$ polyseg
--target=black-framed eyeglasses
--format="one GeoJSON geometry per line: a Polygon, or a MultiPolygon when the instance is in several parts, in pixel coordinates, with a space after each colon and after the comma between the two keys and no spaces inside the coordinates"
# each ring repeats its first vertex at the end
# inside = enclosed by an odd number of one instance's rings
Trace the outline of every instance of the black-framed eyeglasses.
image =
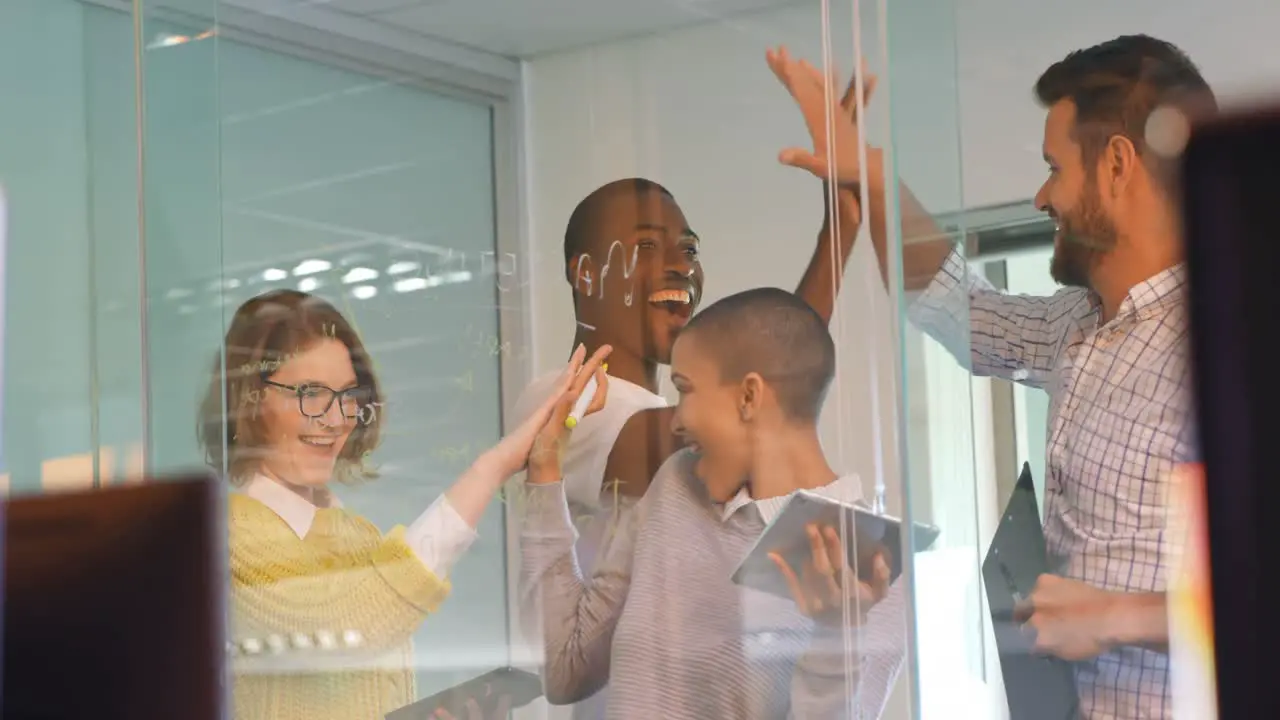
{"type": "Polygon", "coordinates": [[[372,403],[372,391],[366,387],[354,387],[339,391],[321,384],[309,383],[298,385],[290,385],[263,379],[264,384],[295,394],[298,399],[301,414],[310,418],[319,418],[325,416],[336,400],[339,404],[340,410],[345,418],[352,419],[360,418],[362,410],[372,403]]]}

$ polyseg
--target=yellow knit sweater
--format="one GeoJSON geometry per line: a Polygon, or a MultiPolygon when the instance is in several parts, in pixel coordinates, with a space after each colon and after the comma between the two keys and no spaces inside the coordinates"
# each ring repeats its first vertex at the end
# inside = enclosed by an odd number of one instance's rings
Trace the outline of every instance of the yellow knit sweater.
{"type": "Polygon", "coordinates": [[[384,537],[372,523],[341,508],[319,509],[305,538],[301,538],[269,508],[248,496],[232,494],[229,505],[229,545],[232,588],[229,636],[233,677],[232,703],[236,720],[382,720],[386,713],[415,701],[411,637],[417,627],[449,593],[449,583],[434,576],[405,543],[401,526],[384,537]]]}

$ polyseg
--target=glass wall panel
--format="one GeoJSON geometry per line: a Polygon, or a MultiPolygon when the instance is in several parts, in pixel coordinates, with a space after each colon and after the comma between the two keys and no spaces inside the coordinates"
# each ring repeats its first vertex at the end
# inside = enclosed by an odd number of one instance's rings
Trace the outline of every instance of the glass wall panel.
{"type": "Polygon", "coordinates": [[[33,2],[19,0],[0,7],[0,47],[6,72],[0,75],[0,97],[6,98],[0,117],[0,182],[7,190],[10,221],[6,265],[4,469],[12,491],[22,493],[86,487],[122,477],[141,445],[138,295],[138,259],[133,31],[129,14],[71,1],[33,2]]]}
{"type": "MultiPolygon", "coordinates": [[[[873,143],[888,144],[890,74],[883,11],[874,3],[812,1],[734,12],[726,8],[646,7],[648,25],[611,6],[575,2],[572,14],[581,30],[581,46],[536,53],[526,65],[527,148],[535,376],[554,370],[577,342],[613,342],[620,360],[609,364],[622,402],[679,403],[690,399],[671,378],[680,361],[655,352],[635,363],[637,341],[624,335],[620,326],[638,321],[623,310],[605,312],[613,292],[632,293],[638,305],[656,288],[687,286],[678,258],[665,261],[672,276],[619,278],[612,242],[624,250],[639,240],[661,248],[662,238],[645,226],[666,224],[645,215],[649,194],[632,186],[616,197],[614,225],[596,217],[588,274],[611,261],[609,275],[581,274],[582,257],[564,249],[575,211],[596,189],[629,177],[659,182],[672,200],[660,202],[698,237],[694,318],[718,300],[761,286],[797,291],[827,315],[838,369],[816,425],[826,463],[849,476],[868,505],[882,498],[890,512],[903,512],[898,423],[901,417],[896,323],[867,229],[839,210],[845,199],[827,196],[827,172],[812,173],[777,162],[783,148],[815,149],[802,113],[764,61],[766,49],[785,46],[791,57],[813,64],[825,77],[800,91],[817,111],[814,130],[827,143],[823,81],[830,84],[830,100],[840,99],[862,54],[884,83],[863,109],[864,125],[873,143]],[[816,303],[811,282],[830,283],[839,276],[836,298],[816,303]],[[823,228],[836,228],[836,260],[818,239],[823,228]],[[621,39],[597,31],[596,21],[617,34],[621,39]]],[[[735,621],[709,624],[702,646],[755,647],[763,624],[792,622],[793,604],[751,605],[762,596],[725,582],[715,597],[735,621]]],[[[643,604],[671,604],[651,633],[672,650],[627,663],[631,673],[645,673],[678,654],[689,634],[674,628],[708,622],[692,619],[676,598],[641,596],[643,604]]],[[[907,673],[868,674],[864,688],[845,697],[865,710],[884,702],[889,717],[910,717],[907,673]]],[[[598,495],[615,477],[600,477],[598,471],[580,488],[570,488],[569,506],[584,520],[578,559],[590,544],[595,516],[627,501],[598,495]]],[[[904,606],[879,620],[884,653],[906,652],[904,606]]],[[[709,673],[696,691],[706,717],[725,691],[722,677],[709,673]]],[[[613,639],[615,661],[641,652],[633,636],[613,639]]],[[[621,701],[612,686],[585,703],[590,709],[621,701]]],[[[662,541],[668,553],[692,531],[683,525],[662,541]]],[[[684,692],[680,669],[665,670],[677,693],[684,692]]],[[[736,563],[748,548],[728,544],[723,552],[736,563]]],[[[655,691],[647,714],[660,715],[662,697],[655,691]]],[[[843,659],[853,665],[858,651],[851,642],[843,659]]],[[[643,618],[644,606],[628,604],[626,613],[643,618]]],[[[770,696],[781,703],[789,691],[772,687],[770,696]]],[[[726,450],[703,448],[706,457],[726,450]]],[[[642,583],[638,567],[631,582],[642,583]]]]}
{"type": "Polygon", "coordinates": [[[86,85],[89,171],[91,244],[88,258],[92,268],[89,336],[93,346],[92,361],[91,424],[98,463],[96,470],[100,487],[137,478],[143,470],[146,435],[144,417],[146,377],[144,359],[142,302],[143,253],[140,233],[138,104],[135,89],[138,46],[129,12],[82,4],[92,32],[86,33],[86,47],[92,53],[84,65],[91,81],[86,85]]]}
{"type": "MultiPolygon", "coordinates": [[[[409,79],[352,72],[327,64],[224,39],[220,43],[223,288],[200,312],[224,326],[242,301],[278,289],[298,289],[330,302],[354,325],[370,353],[384,396],[379,408],[382,444],[370,455],[381,476],[367,484],[334,489],[346,507],[384,529],[413,522],[498,437],[501,430],[500,361],[526,352],[501,343],[496,305],[496,268],[511,266],[496,250],[491,108],[431,92],[409,79]]],[[[503,506],[495,501],[476,528],[479,539],[452,571],[453,594],[414,634],[419,695],[428,695],[508,662],[503,506]]]]}
{"type": "Polygon", "coordinates": [[[223,327],[219,315],[223,257],[220,196],[219,54],[216,27],[218,9],[216,0],[151,1],[141,5],[142,16],[135,18],[140,48],[138,103],[140,113],[143,263],[146,271],[140,283],[145,300],[142,317],[144,353],[143,421],[147,432],[147,470],[168,473],[202,467],[205,461],[195,433],[196,405],[207,385],[209,369],[221,344],[223,327]]]}
{"type": "MultiPolygon", "coordinates": [[[[1014,418],[1019,450],[1019,462],[1030,462],[1034,477],[1043,478],[1046,459],[1046,439],[1048,426],[1049,396],[1044,390],[1018,385],[1014,388],[1014,418]]],[[[1011,257],[1005,261],[1008,290],[1012,293],[1046,296],[1051,294],[1058,288],[1049,273],[1049,268],[1052,251],[1042,251],[1011,257]]],[[[1043,485],[1036,488],[1043,509],[1043,485]]]]}
{"type": "MultiPolygon", "coordinates": [[[[1037,74],[1067,53],[1127,32],[1148,32],[1184,46],[1227,104],[1280,76],[1280,61],[1255,54],[1280,16],[1273,1],[1233,0],[1208,19],[1195,3],[1105,4],[1070,25],[1043,23],[1045,3],[992,0],[910,5],[838,0],[671,3],[168,0],[0,0],[0,184],[7,196],[1,490],[22,493],[91,488],[207,467],[236,482],[231,499],[230,668],[268,709],[282,697],[272,678],[301,673],[316,681],[306,701],[374,716],[508,664],[542,674],[546,695],[515,711],[519,718],[634,716],[762,717],[807,705],[788,681],[814,669],[796,656],[825,652],[825,680],[861,673],[856,688],[826,684],[827,697],[884,718],[1008,717],[980,570],[1017,467],[1030,463],[1043,509],[1053,405],[1047,392],[971,376],[970,299],[956,288],[981,278],[968,227],[1030,200],[1043,180],[1043,112],[1028,95],[1037,74]],[[858,603],[799,604],[770,564],[771,592],[730,577],[782,505],[760,501],[811,486],[941,530],[933,543],[897,549],[904,569],[864,620],[858,603]],[[611,345],[609,404],[577,425],[557,462],[537,465],[464,521],[454,481],[484,476],[485,493],[500,488],[490,448],[536,413],[574,347],[611,345]],[[790,372],[825,373],[821,342],[759,312],[698,351],[698,312],[742,290],[767,287],[794,291],[819,313],[836,347],[828,392],[796,412],[790,372]],[[307,293],[334,308],[316,327],[225,342],[244,302],[281,290],[307,293]],[[237,564],[246,512],[272,532],[251,578],[237,564]],[[377,471],[364,479],[305,469],[347,451],[333,427],[352,429],[350,465],[377,471]],[[878,93],[838,107],[858,61],[879,78],[878,93]],[[243,626],[234,616],[258,600],[281,617],[243,626]],[[359,699],[342,684],[366,671],[376,676],[359,699]],[[832,143],[840,162],[805,157],[832,143]],[[715,380],[688,377],[714,359],[715,380]],[[356,619],[325,610],[346,600],[356,619]],[[626,603],[610,580],[628,579],[626,603]]],[[[1005,258],[987,268],[1010,293],[1051,294],[1046,252],[1005,258]]],[[[248,312],[239,323],[260,330],[270,323],[248,312]]]]}
{"type": "MultiPolygon", "coordinates": [[[[1017,305],[1002,304],[971,337],[990,346],[971,354],[969,342],[944,347],[923,339],[918,363],[912,366],[912,323],[907,326],[908,470],[912,515],[942,525],[941,558],[948,558],[931,590],[926,557],[916,557],[920,716],[952,717],[946,703],[964,696],[969,717],[1004,717],[1007,709],[981,598],[979,569],[1010,488],[995,478],[1011,478],[1010,459],[1031,464],[1051,550],[1068,556],[1047,567],[1085,582],[1066,586],[1114,608],[1151,600],[1158,629],[1169,557],[1165,527],[1170,472],[1180,450],[1172,430],[1186,421],[1179,411],[1152,410],[1165,425],[1137,416],[1159,405],[1148,388],[1136,393],[1126,383],[1139,376],[1114,367],[1100,370],[1093,386],[1082,377],[1095,343],[1111,348],[1105,357],[1126,357],[1142,322],[1179,322],[1176,300],[1132,323],[1121,309],[1111,321],[1089,314],[1084,293],[1060,288],[1049,272],[1048,251],[1004,258],[998,283],[1012,293],[1080,300],[1084,319],[1048,333],[1060,345],[1048,367],[1029,368],[1012,355],[1032,334],[1024,325],[1005,337],[1017,305]],[[985,359],[985,371],[1004,380],[970,380],[964,369],[985,359]],[[1006,393],[1005,382],[1019,383],[1012,403],[992,404],[989,392],[1006,393]],[[1101,438],[1102,414],[1123,418],[1123,428],[1101,438]],[[998,440],[1012,427],[1014,452],[998,440]]],[[[1255,61],[1248,53],[1274,23],[1276,5],[1243,0],[1216,7],[1210,19],[1198,3],[1085,4],[1068,23],[1044,23],[1049,3],[985,0],[890,10],[894,152],[899,176],[934,214],[954,212],[961,221],[953,241],[960,248],[966,217],[983,218],[986,209],[1030,202],[1043,187],[1055,218],[1067,231],[1085,207],[1065,197],[1061,156],[1073,167],[1084,151],[1070,144],[1045,152],[1052,131],[1033,90],[1042,73],[1075,51],[1139,32],[1173,44],[1188,55],[1225,107],[1252,100],[1280,74],[1275,60],[1255,61]]],[[[1166,655],[1129,642],[1073,666],[1084,716],[1170,717],[1166,655]]],[[[1178,260],[1162,255],[1170,262],[1160,266],[1117,258],[1095,261],[1151,280],[1178,260]]],[[[1161,352],[1133,349],[1139,366],[1161,366],[1181,353],[1172,343],[1161,352]]],[[[970,317],[963,298],[947,322],[963,326],[970,317]]],[[[1123,288],[1113,303],[1139,301],[1137,284],[1123,288]]],[[[1106,289],[1088,276],[1092,298],[1108,304],[1106,289]]],[[[1178,224],[1154,209],[1137,222],[1178,224]]],[[[1057,239],[1056,262],[1069,253],[1069,231],[1057,239]]],[[[1124,42],[1161,54],[1155,42],[1130,38],[1124,42]]],[[[1170,382],[1154,394],[1181,402],[1170,382]]],[[[910,255],[913,235],[903,220],[904,253],[910,255]]],[[[975,281],[983,273],[956,267],[956,274],[975,281]]],[[[1081,636],[1106,625],[1105,613],[1094,622],[1081,636]]],[[[1145,129],[1127,133],[1143,148],[1145,129]]],[[[1081,178],[1094,172],[1086,160],[1080,160],[1081,178]]],[[[1154,242],[1169,243],[1167,231],[1154,242]]]]}
{"type": "Polygon", "coordinates": [[[888,22],[892,124],[889,130],[894,176],[900,184],[896,204],[901,213],[890,237],[896,245],[894,276],[900,296],[907,415],[903,447],[906,475],[904,503],[912,520],[937,525],[942,533],[932,548],[914,555],[913,577],[916,718],[950,717],[961,703],[975,717],[990,717],[999,703],[987,631],[989,624],[983,603],[981,564],[996,516],[989,386],[973,379],[948,353],[968,361],[967,297],[938,295],[934,276],[948,244],[955,255],[949,262],[960,281],[977,271],[965,266],[965,196],[962,187],[956,21],[959,6],[948,4],[929,7],[890,7],[888,22]],[[931,219],[945,215],[963,219],[942,229],[931,219]]]}

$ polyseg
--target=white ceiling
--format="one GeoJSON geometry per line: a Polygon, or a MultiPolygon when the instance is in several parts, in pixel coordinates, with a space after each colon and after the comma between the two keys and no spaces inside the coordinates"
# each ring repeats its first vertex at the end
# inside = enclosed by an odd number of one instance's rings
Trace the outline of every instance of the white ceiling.
{"type": "Polygon", "coordinates": [[[355,16],[418,34],[445,40],[502,55],[520,58],[701,23],[732,15],[791,3],[796,0],[289,0],[297,5],[355,16]]]}

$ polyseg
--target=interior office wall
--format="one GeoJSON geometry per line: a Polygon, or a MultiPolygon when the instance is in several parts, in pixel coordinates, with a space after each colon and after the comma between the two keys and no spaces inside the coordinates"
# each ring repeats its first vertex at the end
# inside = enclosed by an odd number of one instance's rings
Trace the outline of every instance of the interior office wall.
{"type": "MultiPolygon", "coordinates": [[[[1190,54],[1221,99],[1229,102],[1245,101],[1274,85],[1280,76],[1280,55],[1266,52],[1280,23],[1280,5],[1270,0],[1223,0],[1219,2],[1139,0],[1117,3],[1106,0],[1083,0],[1068,7],[1045,0],[964,0],[955,3],[965,200],[969,208],[1030,198],[1044,179],[1044,165],[1040,158],[1043,111],[1035,104],[1031,89],[1039,72],[1071,51],[1124,34],[1146,33],[1174,43],[1190,54]]],[[[903,177],[911,180],[928,172],[927,148],[904,149],[903,177]]],[[[927,62],[913,71],[928,72],[927,62]]]]}
{"type": "MultiPolygon", "coordinates": [[[[719,158],[735,143],[742,145],[743,165],[753,177],[782,173],[772,162],[770,139],[791,143],[804,139],[793,113],[757,55],[769,44],[786,42],[816,58],[820,24],[815,2],[646,37],[536,57],[528,62],[530,111],[529,130],[531,216],[536,237],[556,236],[587,178],[609,177],[610,166],[683,172],[680,156],[719,158]],[[596,99],[589,119],[573,89],[596,99]],[[540,188],[538,180],[549,177],[571,186],[562,190],[540,188]],[[730,101],[729,107],[717,107],[712,94],[730,101]]],[[[1268,0],[1225,0],[1221,3],[1087,0],[1068,11],[1042,0],[968,0],[955,4],[955,90],[961,107],[959,128],[965,204],[974,207],[1029,199],[1044,179],[1040,148],[1044,112],[1035,104],[1031,88],[1039,72],[1070,51],[1125,33],[1146,32],[1176,43],[1192,56],[1216,90],[1229,102],[1248,98],[1280,77],[1280,56],[1264,52],[1280,19],[1280,6],[1268,0]]],[[[925,77],[952,63],[941,43],[932,57],[925,46],[914,63],[909,56],[892,71],[896,90],[907,93],[893,119],[906,135],[919,136],[938,120],[929,110],[939,99],[929,94],[911,98],[911,87],[931,88],[925,77]]],[[[950,188],[939,177],[936,148],[904,146],[897,151],[901,175],[931,209],[949,198],[950,188]]],[[[778,179],[779,202],[809,218],[813,199],[778,179]]],[[[704,168],[705,186],[713,189],[731,175],[704,168]]],[[[743,272],[773,275],[747,267],[743,272]]]]}

